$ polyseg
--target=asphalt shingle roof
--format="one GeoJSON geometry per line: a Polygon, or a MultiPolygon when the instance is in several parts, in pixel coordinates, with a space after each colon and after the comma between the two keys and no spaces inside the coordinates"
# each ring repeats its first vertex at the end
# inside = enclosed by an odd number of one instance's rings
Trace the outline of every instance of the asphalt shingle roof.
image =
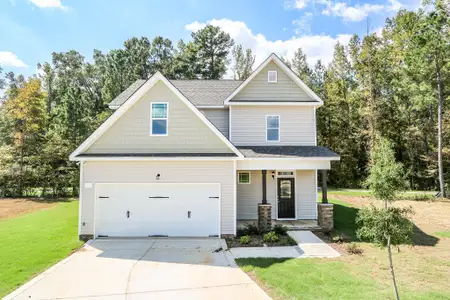
{"type": "Polygon", "coordinates": [[[253,158],[279,158],[283,157],[286,158],[309,157],[325,158],[324,157],[330,158],[330,157],[338,159],[340,156],[327,148],[322,146],[237,146],[238,150],[246,157],[253,158]]]}
{"type": "MultiPolygon", "coordinates": [[[[238,80],[169,80],[187,99],[197,106],[222,106],[225,100],[243,81],[238,80]]],[[[112,101],[108,105],[117,107],[121,105],[147,81],[140,79],[135,82],[112,101]]]]}

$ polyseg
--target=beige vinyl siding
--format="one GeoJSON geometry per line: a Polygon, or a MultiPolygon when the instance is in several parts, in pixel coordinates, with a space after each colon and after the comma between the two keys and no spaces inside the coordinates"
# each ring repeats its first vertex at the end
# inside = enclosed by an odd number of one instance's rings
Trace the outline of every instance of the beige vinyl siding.
{"type": "Polygon", "coordinates": [[[151,89],[132,107],[107,130],[85,153],[200,153],[204,152],[215,153],[229,153],[233,151],[184,103],[163,83],[159,82],[151,89]],[[151,102],[169,102],[168,125],[168,136],[150,136],[150,112],[151,102]]]}
{"type": "Polygon", "coordinates": [[[234,219],[234,184],[233,180],[234,164],[232,161],[144,161],[135,162],[127,161],[117,162],[85,162],[83,168],[83,183],[81,186],[82,203],[80,215],[80,233],[85,235],[94,234],[95,186],[96,183],[159,183],[169,182],[173,183],[177,182],[182,183],[221,183],[221,230],[222,234],[234,234],[234,230],[235,224],[234,219]],[[84,183],[91,183],[93,188],[86,188],[84,183]],[[157,181],[156,176],[157,173],[161,174],[161,179],[157,181]]]}
{"type": "Polygon", "coordinates": [[[296,170],[296,201],[297,219],[317,219],[317,200],[316,196],[317,188],[317,175],[316,170],[296,170]]]}
{"type": "MultiPolygon", "coordinates": [[[[261,203],[262,199],[262,170],[253,170],[251,171],[237,171],[240,172],[250,172],[251,176],[251,184],[241,184],[237,183],[237,219],[245,220],[246,219],[257,219],[257,211],[258,203],[261,203]]],[[[267,202],[272,204],[272,218],[276,218],[276,180],[272,179],[271,175],[272,171],[268,170],[267,173],[267,202]]],[[[237,178],[238,181],[238,175],[237,178]]]]}
{"type": "Polygon", "coordinates": [[[315,101],[301,88],[282,70],[273,62],[271,62],[257,74],[231,101],[315,101]],[[277,83],[268,83],[268,71],[276,70],[278,79],[277,83]]]}
{"type": "MultiPolygon", "coordinates": [[[[317,219],[316,180],[316,170],[297,170],[295,176],[295,187],[296,219],[317,219]]],[[[251,172],[251,184],[237,184],[237,220],[257,219],[257,209],[258,203],[261,203],[262,197],[262,172],[259,170],[237,172],[251,172]]],[[[268,169],[267,174],[267,199],[268,203],[272,204],[272,218],[277,220],[277,179],[272,179],[271,175],[272,171],[268,169]]]]}
{"type": "Polygon", "coordinates": [[[209,109],[201,109],[201,111],[211,122],[214,126],[216,126],[223,135],[228,138],[229,134],[229,112],[228,108],[222,108],[224,109],[217,108],[211,109],[207,108],[209,109]]]}
{"type": "Polygon", "coordinates": [[[315,109],[311,106],[234,106],[230,108],[231,128],[230,139],[236,145],[315,145],[315,134],[316,130],[315,119],[315,109]],[[280,115],[280,142],[266,142],[266,115],[280,115]]]}

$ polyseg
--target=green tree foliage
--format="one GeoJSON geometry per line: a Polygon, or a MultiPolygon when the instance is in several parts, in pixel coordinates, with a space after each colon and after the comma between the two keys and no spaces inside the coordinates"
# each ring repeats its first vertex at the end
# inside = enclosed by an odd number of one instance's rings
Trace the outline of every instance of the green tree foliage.
{"type": "Polygon", "coordinates": [[[237,45],[233,48],[232,52],[234,63],[233,67],[234,79],[240,80],[244,80],[248,78],[252,72],[252,69],[255,61],[255,57],[252,53],[251,49],[246,49],[245,54],[241,45],[237,45]]]}
{"type": "MultiPolygon", "coordinates": [[[[450,96],[450,34],[448,1],[428,0],[426,8],[415,12],[402,10],[387,20],[381,36],[369,33],[365,36],[353,36],[347,45],[336,44],[332,61],[327,65],[320,61],[311,66],[305,53],[299,48],[293,57],[280,57],[284,62],[324,100],[325,105],[316,111],[318,144],[328,147],[340,154],[342,160],[333,163],[330,173],[330,185],[338,187],[362,187],[367,180],[369,167],[374,163],[374,153],[377,136],[390,142],[392,156],[403,164],[409,189],[446,190],[450,181],[450,116],[447,103],[450,96]]],[[[231,69],[237,79],[246,79],[250,74],[255,58],[250,49],[245,50],[239,45],[233,48],[235,42],[220,28],[209,25],[192,34],[189,41],[181,40],[175,43],[165,37],[133,37],[125,41],[122,47],[105,52],[94,50],[92,57],[86,58],[75,50],[52,54],[52,60],[38,64],[39,75],[28,78],[9,72],[0,73],[0,83],[3,87],[0,111],[0,194],[30,193],[35,189],[53,196],[67,193],[67,188],[76,192],[78,184],[77,166],[67,160],[70,153],[112,113],[107,107],[108,103],[138,79],[146,79],[157,71],[172,79],[220,79],[226,74],[230,58],[234,57],[231,69]],[[36,131],[27,131],[22,161],[18,139],[23,128],[20,119],[34,120],[35,110],[26,111],[27,116],[19,117],[6,108],[20,96],[18,102],[43,103],[38,112],[41,123],[36,131]],[[40,84],[40,93],[26,93],[38,80],[40,84]]]]}
{"type": "Polygon", "coordinates": [[[367,208],[361,209],[358,213],[356,220],[358,226],[357,235],[360,239],[370,241],[387,248],[390,268],[396,299],[399,299],[392,259],[391,245],[397,245],[410,242],[413,231],[413,223],[406,218],[412,212],[411,208],[402,208],[388,207],[388,203],[394,199],[397,193],[404,188],[404,182],[402,165],[395,160],[394,154],[390,142],[383,138],[377,138],[372,153],[370,170],[366,183],[375,197],[384,202],[384,208],[379,209],[374,206],[367,208]]]}
{"type": "Polygon", "coordinates": [[[312,72],[309,66],[307,61],[307,57],[303,52],[301,48],[298,48],[296,52],[294,54],[291,65],[292,70],[294,71],[305,84],[310,85],[311,75],[312,72]]]}
{"type": "Polygon", "coordinates": [[[394,200],[397,193],[404,189],[405,185],[403,167],[401,163],[396,162],[394,153],[390,142],[384,138],[380,138],[376,143],[376,146],[372,153],[371,159],[372,163],[366,183],[375,198],[382,200],[386,202],[394,200]]]}

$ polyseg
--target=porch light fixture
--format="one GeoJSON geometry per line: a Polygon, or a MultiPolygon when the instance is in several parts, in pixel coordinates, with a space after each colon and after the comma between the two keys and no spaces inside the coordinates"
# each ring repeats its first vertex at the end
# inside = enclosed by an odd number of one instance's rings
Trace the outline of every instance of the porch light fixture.
{"type": "Polygon", "coordinates": [[[275,171],[272,171],[271,174],[273,180],[275,177],[275,171]]]}
{"type": "Polygon", "coordinates": [[[161,175],[158,173],[156,176],[156,180],[159,180],[161,175]]]}

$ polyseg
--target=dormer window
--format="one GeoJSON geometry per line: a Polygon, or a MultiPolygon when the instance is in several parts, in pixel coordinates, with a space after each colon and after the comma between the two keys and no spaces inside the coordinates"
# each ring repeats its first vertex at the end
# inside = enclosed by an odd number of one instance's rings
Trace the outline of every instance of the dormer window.
{"type": "Polygon", "coordinates": [[[272,71],[268,71],[268,82],[271,83],[277,83],[277,71],[273,70],[272,71]]]}

